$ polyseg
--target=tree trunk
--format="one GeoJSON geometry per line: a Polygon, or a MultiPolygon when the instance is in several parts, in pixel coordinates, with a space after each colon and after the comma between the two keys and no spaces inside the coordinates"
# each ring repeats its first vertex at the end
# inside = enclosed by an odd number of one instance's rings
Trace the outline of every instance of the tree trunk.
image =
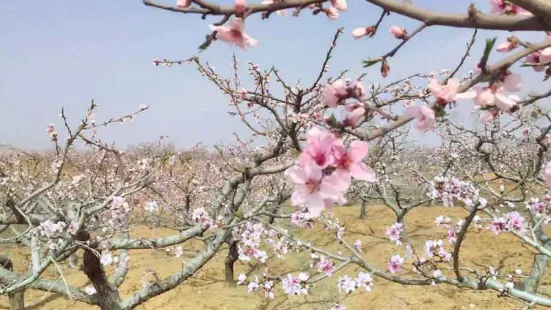
{"type": "Polygon", "coordinates": [[[225,276],[226,282],[231,283],[233,283],[234,279],[234,263],[237,261],[238,257],[237,241],[233,241],[230,245],[228,254],[225,260],[225,276]]]}
{"type": "Polygon", "coordinates": [[[24,299],[24,290],[20,290],[22,291],[13,292],[8,294],[10,309],[11,310],[25,310],[24,299]]]}
{"type": "MultiPolygon", "coordinates": [[[[269,224],[274,224],[275,220],[275,217],[274,216],[270,216],[269,219],[269,224]]],[[[274,208],[271,210],[271,214],[272,213],[277,215],[277,213],[279,209],[278,208],[274,208]]]]}
{"type": "Polygon", "coordinates": [[[366,200],[363,200],[362,198],[362,202],[360,212],[360,219],[364,219],[367,218],[367,205],[366,200]]]}
{"type": "MultiPolygon", "coordinates": [[[[121,301],[117,288],[109,283],[106,275],[99,258],[92,250],[97,248],[97,244],[91,243],[88,247],[84,248],[83,262],[82,269],[92,283],[97,292],[100,310],[118,310],[122,309],[120,305],[121,301]]],[[[79,231],[76,238],[80,241],[89,241],[90,237],[89,233],[85,231],[79,231]]]]}
{"type": "MultiPolygon", "coordinates": [[[[529,293],[535,294],[539,287],[541,279],[545,275],[547,267],[551,259],[549,256],[542,254],[534,254],[534,259],[529,276],[523,281],[524,289],[529,293]]],[[[542,229],[541,225],[536,229],[535,233],[538,239],[544,246],[544,247],[549,249],[549,239],[542,229]]]]}
{"type": "MultiPolygon", "coordinates": [[[[9,303],[10,307],[10,310],[23,310],[25,309],[24,300],[24,294],[25,290],[21,290],[9,293],[8,294],[9,303]]],[[[13,271],[13,266],[12,262],[10,258],[4,255],[0,255],[0,267],[1,267],[10,271],[13,271]]]]}
{"type": "Polygon", "coordinates": [[[545,275],[545,272],[550,259],[547,255],[541,254],[535,254],[533,263],[530,274],[524,281],[525,290],[529,293],[535,294],[539,287],[541,278],[545,275]]]}

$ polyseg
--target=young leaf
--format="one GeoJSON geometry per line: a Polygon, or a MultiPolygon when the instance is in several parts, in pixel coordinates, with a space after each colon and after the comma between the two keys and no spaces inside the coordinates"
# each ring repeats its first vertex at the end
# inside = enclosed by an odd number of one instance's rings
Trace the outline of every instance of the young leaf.
{"type": "Polygon", "coordinates": [[[363,65],[364,69],[366,67],[374,66],[372,65],[376,64],[381,61],[380,57],[379,59],[367,60],[363,61],[364,67],[363,65]]]}

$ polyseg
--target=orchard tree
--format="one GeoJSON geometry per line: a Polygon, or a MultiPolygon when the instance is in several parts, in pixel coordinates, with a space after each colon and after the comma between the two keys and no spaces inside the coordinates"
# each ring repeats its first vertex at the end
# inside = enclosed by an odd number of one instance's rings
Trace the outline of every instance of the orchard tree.
{"type": "MultiPolygon", "coordinates": [[[[338,29],[310,85],[284,81],[279,70],[248,63],[245,71],[253,83],[245,83],[240,64],[234,55],[232,77],[221,77],[210,64],[196,57],[181,60],[153,59],[156,66],[192,65],[228,97],[233,117],[238,117],[251,132],[251,139],[235,136],[238,145],[219,147],[214,155],[197,147],[182,153],[155,145],[125,151],[99,140],[95,128],[132,119],[135,114],[102,122],[94,121],[94,103],[77,128],[71,128],[62,113],[67,139],[60,138],[53,124],[46,129],[56,146],[53,155],[38,157],[47,165],[19,152],[3,156],[0,229],[14,232],[0,243],[19,243],[29,249],[30,261],[27,273],[14,272],[10,257],[2,257],[0,271],[0,294],[8,294],[14,310],[23,307],[21,292],[28,288],[49,291],[105,309],[131,309],[185,282],[228,245],[225,263],[226,281],[233,281],[236,260],[266,263],[271,259],[304,254],[312,263],[296,273],[279,274],[266,267],[262,273],[237,276],[237,285],[246,284],[249,291],[261,291],[268,300],[275,297],[279,283],[283,294],[307,296],[317,283],[352,265],[361,268],[360,273],[338,277],[339,295],[331,309],[343,309],[346,296],[360,288],[370,292],[376,278],[406,285],[448,285],[476,290],[495,290],[500,296],[517,298],[528,305],[551,306],[551,299],[540,295],[539,284],[551,256],[543,226],[548,224],[548,188],[551,184],[551,165],[547,164],[548,110],[541,104],[551,92],[520,98],[514,95],[523,89],[522,77],[533,73],[546,80],[551,74],[551,2],[542,0],[490,1],[492,12],[481,12],[472,4],[460,15],[423,9],[408,1],[367,0],[365,5],[381,8],[380,18],[371,25],[362,25],[350,33],[355,39],[391,34],[398,42],[388,53],[364,61],[364,67],[378,66],[383,79],[389,75],[392,57],[398,57],[401,48],[430,26],[473,28],[473,35],[454,69],[427,74],[420,73],[385,84],[366,85],[364,74],[351,79],[345,71],[329,78],[327,67],[344,29],[338,29]],[[361,240],[351,240],[344,224],[329,211],[335,205],[342,205],[357,192],[362,200],[379,201],[393,211],[397,221],[386,230],[389,241],[400,247],[385,266],[377,266],[365,258],[361,240]],[[530,273],[508,271],[504,266],[472,266],[461,260],[462,244],[466,236],[484,229],[516,236],[536,253],[530,273]],[[117,290],[127,275],[132,249],[174,249],[175,255],[181,255],[181,244],[199,239],[204,245],[178,271],[163,279],[157,277],[124,300],[117,290]],[[438,238],[421,240],[422,246],[408,234],[405,219],[410,211],[431,202],[464,208],[468,215],[456,223],[445,215],[435,220],[435,224],[448,230],[448,245],[438,238]],[[484,51],[473,50],[478,29],[510,31],[541,31],[543,40],[532,44],[511,36],[504,43],[488,38],[484,51]],[[65,281],[59,264],[70,259],[77,250],[83,254],[81,268],[93,285],[87,288],[75,288],[65,281]],[[304,239],[288,228],[290,223],[302,231],[318,224],[334,234],[338,252],[304,239]],[[173,236],[158,238],[134,238],[129,234],[141,211],[152,215],[144,224],[175,230],[173,236]],[[449,119],[450,112],[471,100],[482,115],[480,129],[470,129],[449,119]],[[439,133],[444,145],[437,149],[421,148],[407,138],[411,131],[439,133]],[[399,26],[391,26],[388,34],[378,32],[392,12],[421,22],[413,32],[399,26]],[[476,69],[458,78],[466,59],[476,52],[481,55],[476,69]],[[49,267],[59,269],[60,282],[43,277],[44,272],[49,267]],[[76,141],[83,142],[91,149],[87,154],[73,150],[76,141]],[[401,273],[406,265],[415,271],[414,276],[401,273]],[[508,54],[502,60],[493,61],[496,52],[508,54]],[[108,276],[107,265],[115,265],[115,271],[108,276]],[[519,211],[502,211],[515,206],[519,211]],[[289,199],[292,210],[283,205],[289,199]],[[521,210],[526,202],[528,211],[521,210]]],[[[247,49],[260,43],[245,33],[245,23],[258,12],[265,19],[292,9],[296,18],[307,12],[334,20],[348,9],[346,0],[270,0],[256,5],[237,0],[233,6],[222,6],[201,0],[179,0],[175,5],[144,1],[145,5],[179,13],[218,17],[200,48],[218,48],[216,40],[247,49]]]]}
{"type": "MultiPolygon", "coordinates": [[[[537,102],[550,96],[549,92],[522,99],[513,94],[523,90],[521,73],[538,74],[546,81],[551,75],[551,2],[542,0],[490,0],[491,12],[482,12],[473,4],[466,7],[464,14],[449,14],[421,8],[410,1],[367,0],[366,4],[381,8],[381,17],[373,24],[354,29],[351,33],[356,39],[375,36],[386,18],[392,13],[419,20],[419,27],[411,31],[399,26],[391,26],[389,33],[401,42],[386,54],[364,61],[364,68],[379,64],[382,77],[387,77],[391,66],[391,58],[397,56],[402,46],[413,40],[416,35],[430,27],[439,26],[475,29],[473,37],[458,65],[442,77],[416,75],[426,82],[414,83],[411,77],[386,86],[396,88],[389,100],[377,92],[379,85],[363,86],[362,77],[342,79],[344,74],[321,81],[341,30],[335,36],[318,79],[309,88],[282,82],[276,69],[266,70],[262,77],[256,65],[249,65],[257,83],[253,88],[240,88],[237,78],[224,80],[211,69],[205,70],[196,56],[186,61],[154,60],[155,64],[172,65],[195,61],[201,72],[234,100],[253,110],[257,107],[268,108],[278,120],[293,118],[294,124],[305,131],[306,137],[294,140],[293,148],[300,153],[293,166],[285,172],[287,180],[296,187],[290,202],[309,215],[292,217],[298,221],[318,222],[335,232],[336,240],[347,248],[350,255],[338,255],[312,245],[258,219],[264,226],[277,231],[286,238],[291,248],[312,251],[312,267],[320,274],[312,276],[305,272],[295,275],[277,276],[264,271],[263,279],[242,277],[240,283],[247,281],[250,290],[262,289],[268,298],[273,298],[275,282],[281,282],[286,293],[297,295],[308,294],[308,285],[352,263],[366,269],[354,279],[347,276],[340,279],[340,288],[347,294],[360,287],[370,290],[374,276],[398,283],[412,285],[447,284],[475,289],[491,289],[524,301],[529,305],[551,305],[551,300],[537,294],[537,286],[548,261],[545,252],[546,237],[539,227],[548,221],[542,216],[530,222],[524,218],[537,218],[533,213],[510,212],[501,217],[491,211],[506,202],[529,203],[529,211],[551,184],[551,165],[547,165],[547,147],[542,141],[549,130],[541,129],[535,146],[524,140],[510,139],[497,143],[494,136],[510,133],[510,129],[502,128],[501,119],[524,119],[523,111],[534,109],[535,113],[547,114],[537,102]],[[486,127],[494,121],[498,129],[491,131],[491,137],[480,138],[474,146],[461,142],[463,149],[474,148],[468,155],[451,151],[458,147],[455,134],[439,134],[451,144],[431,152],[436,162],[428,167],[412,155],[413,164],[395,167],[395,172],[377,157],[378,147],[369,153],[369,165],[363,160],[368,154],[368,142],[382,143],[391,132],[413,121],[413,128],[420,131],[438,131],[442,123],[448,124],[448,113],[455,108],[456,101],[474,100],[475,108],[483,112],[480,120],[486,127]],[[397,221],[387,232],[391,241],[405,245],[405,258],[397,254],[391,258],[386,271],[376,268],[362,257],[360,247],[344,240],[344,227],[323,212],[334,204],[342,204],[349,189],[354,187],[352,181],[373,183],[368,186],[397,216],[397,221]],[[491,231],[514,233],[538,251],[529,277],[519,282],[520,275],[508,275],[514,281],[502,282],[494,267],[482,272],[467,266],[461,266],[460,255],[461,246],[469,228],[478,227],[487,222],[491,231]],[[447,226],[453,250],[446,250],[442,240],[426,240],[423,256],[409,241],[403,220],[409,210],[424,204],[428,200],[440,200],[446,205],[460,205],[468,211],[468,216],[455,226],[445,217],[437,219],[436,224],[447,226]],[[471,51],[479,29],[514,31],[542,31],[542,41],[530,43],[512,35],[503,43],[489,37],[475,70],[459,79],[455,78],[471,51]],[[400,189],[397,182],[407,176],[427,191],[427,197],[404,200],[404,189],[400,189]],[[514,199],[503,196],[492,189],[494,176],[514,184],[512,192],[521,196],[514,199]],[[272,72],[286,90],[285,98],[277,98],[265,88],[272,72]],[[410,261],[418,275],[415,279],[396,275],[406,260],[410,261]],[[330,111],[343,105],[348,113],[343,119],[337,119],[330,111]],[[513,172],[499,172],[495,165],[499,158],[507,162],[497,167],[512,166],[513,172]],[[402,103],[404,112],[399,115],[391,108],[394,103],[402,103]],[[492,62],[495,51],[509,55],[501,60],[492,62]],[[286,112],[286,118],[275,115],[278,108],[286,112]],[[491,219],[480,219],[479,212],[489,215],[491,219]],[[310,97],[318,105],[310,110],[310,97]],[[388,171],[396,178],[389,182],[388,171]],[[461,171],[459,178],[452,175],[461,171]]],[[[265,1],[260,4],[250,4],[243,0],[236,0],[234,6],[221,6],[204,1],[184,0],[172,6],[145,0],[143,4],[177,13],[220,16],[220,20],[209,26],[212,31],[199,49],[206,49],[218,40],[245,49],[259,45],[258,41],[245,32],[245,23],[258,13],[265,19],[290,9],[297,18],[306,11],[335,20],[348,9],[347,0],[317,1],[265,1]]],[[[520,123],[535,125],[537,116],[520,123]]],[[[243,120],[246,113],[239,113],[243,120]]],[[[339,302],[334,308],[342,308],[339,302]]]]}

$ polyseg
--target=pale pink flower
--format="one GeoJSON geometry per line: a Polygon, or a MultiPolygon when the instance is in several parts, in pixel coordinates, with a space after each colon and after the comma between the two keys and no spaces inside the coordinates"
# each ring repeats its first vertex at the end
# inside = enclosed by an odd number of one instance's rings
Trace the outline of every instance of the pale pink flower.
{"type": "Polygon", "coordinates": [[[356,250],[360,252],[362,252],[361,247],[362,247],[362,243],[361,240],[357,239],[354,243],[354,245],[353,245],[356,250]]]}
{"type": "Polygon", "coordinates": [[[357,28],[352,31],[352,36],[356,39],[363,38],[361,37],[367,36],[372,34],[374,30],[374,27],[370,26],[368,27],[357,28]]]}
{"type": "Polygon", "coordinates": [[[551,47],[549,47],[544,49],[540,52],[539,59],[540,63],[546,64],[544,63],[550,63],[551,61],[551,47]]]}
{"type": "Polygon", "coordinates": [[[388,264],[388,269],[390,273],[396,273],[401,271],[402,264],[404,263],[404,259],[398,254],[392,256],[388,264]]]}
{"type": "Polygon", "coordinates": [[[368,155],[368,143],[364,141],[354,140],[346,150],[344,146],[340,141],[333,146],[334,156],[335,160],[334,165],[337,169],[334,173],[346,180],[348,183],[351,177],[361,180],[371,182],[375,182],[377,179],[372,168],[369,167],[363,163],[364,158],[368,155]]]}
{"type": "Polygon", "coordinates": [[[521,76],[518,74],[511,73],[507,75],[506,76],[502,84],[503,87],[506,91],[511,92],[517,92],[521,90],[523,85],[521,76]]]}
{"type": "Polygon", "coordinates": [[[456,100],[457,95],[457,91],[460,85],[458,81],[454,79],[449,79],[446,85],[442,85],[435,79],[429,79],[429,88],[431,92],[439,101],[444,102],[450,102],[456,100]]]}
{"type": "Polygon", "coordinates": [[[518,47],[518,44],[515,43],[510,41],[505,41],[497,46],[496,51],[501,52],[508,52],[518,47]]]}
{"type": "Polygon", "coordinates": [[[430,129],[435,123],[435,113],[431,108],[426,105],[414,105],[416,106],[411,106],[406,109],[406,116],[418,119],[414,126],[417,130],[426,131],[430,129]]]}
{"type": "Polygon", "coordinates": [[[335,270],[335,268],[333,262],[327,259],[323,256],[322,255],[321,259],[317,265],[318,272],[319,271],[324,273],[328,276],[331,276],[335,270]]]}
{"type": "Polygon", "coordinates": [[[448,239],[449,243],[454,244],[456,243],[457,239],[457,233],[455,229],[451,228],[448,231],[448,239]]]}
{"type": "Polygon", "coordinates": [[[191,0],[177,0],[177,7],[181,8],[185,8],[191,6],[192,3],[191,0]]]}
{"type": "Polygon", "coordinates": [[[358,287],[359,288],[364,287],[367,292],[371,291],[372,290],[373,280],[370,274],[368,273],[359,272],[357,277],[355,280],[356,284],[358,287]]]}
{"type": "Polygon", "coordinates": [[[352,102],[354,103],[349,103],[345,104],[345,109],[347,112],[351,112],[363,106],[361,104],[357,102],[352,102]]]}
{"type": "Polygon", "coordinates": [[[490,0],[490,4],[491,8],[490,12],[493,13],[512,15],[532,15],[530,12],[514,4],[513,4],[506,0],[490,0]]]}
{"type": "Polygon", "coordinates": [[[331,84],[325,86],[324,102],[327,106],[332,108],[337,107],[338,102],[345,98],[347,94],[346,85],[344,80],[340,79],[335,81],[331,84]]]}
{"type": "Polygon", "coordinates": [[[304,273],[300,273],[297,279],[290,274],[288,274],[287,277],[283,277],[282,281],[281,281],[284,292],[290,295],[307,295],[308,293],[306,288],[303,284],[304,280],[304,275],[308,276],[304,273]]]}
{"type": "MultiPolygon", "coordinates": [[[[463,99],[473,98],[476,105],[481,107],[492,106],[496,106],[503,111],[508,112],[520,101],[520,97],[513,95],[508,95],[503,87],[492,88],[488,87],[474,87],[473,90],[463,93],[462,96],[463,99]]],[[[512,80],[510,87],[515,87],[516,84],[512,80]]]]}
{"type": "Polygon", "coordinates": [[[349,98],[353,98],[360,99],[365,95],[365,87],[361,82],[357,81],[353,81],[349,79],[345,80],[340,79],[335,81],[329,85],[325,85],[324,90],[323,102],[329,107],[333,108],[337,106],[340,101],[345,100],[349,98]]]}
{"type": "Polygon", "coordinates": [[[389,31],[395,38],[400,39],[405,39],[407,35],[407,31],[403,28],[394,25],[392,26],[391,26],[389,31]]]}
{"type": "MultiPolygon", "coordinates": [[[[541,53],[543,51],[537,51],[527,56],[525,61],[531,63],[541,63],[540,59],[541,53]]],[[[545,70],[545,67],[543,66],[535,66],[531,68],[536,72],[541,72],[545,70]]]]}
{"type": "Polygon", "coordinates": [[[347,1],[345,0],[331,0],[331,3],[333,7],[340,11],[345,11],[347,8],[347,1]]]}
{"type": "Polygon", "coordinates": [[[506,4],[505,5],[505,0],[489,0],[491,8],[490,11],[492,13],[501,13],[504,8],[505,8],[506,4]]]}
{"type": "Polygon", "coordinates": [[[242,18],[237,18],[230,21],[230,26],[219,26],[209,25],[210,29],[217,32],[216,34],[216,38],[229,44],[234,46],[234,44],[243,49],[247,49],[249,47],[257,45],[258,41],[254,39],[250,36],[244,32],[244,22],[242,18]]]}
{"type": "Polygon", "coordinates": [[[366,110],[362,107],[358,108],[349,113],[346,118],[346,124],[347,126],[356,127],[356,126],[361,118],[365,115],[366,110]]]}
{"type": "Polygon", "coordinates": [[[295,189],[291,198],[292,204],[295,206],[306,204],[309,211],[313,216],[319,216],[321,212],[326,206],[325,199],[335,199],[343,194],[343,192],[337,189],[342,188],[342,181],[332,175],[324,177],[321,169],[311,162],[304,167],[294,166],[285,171],[285,175],[288,180],[296,184],[295,189]]]}
{"type": "Polygon", "coordinates": [[[339,292],[343,291],[347,294],[354,292],[356,289],[356,282],[351,278],[347,275],[338,278],[338,286],[339,292]]]}
{"type": "Polygon", "coordinates": [[[246,11],[247,7],[247,5],[246,0],[235,0],[235,10],[236,14],[242,14],[246,11]]]}
{"type": "Polygon", "coordinates": [[[238,277],[237,285],[243,284],[246,281],[247,277],[245,274],[240,274],[238,277]]]}
{"type": "Polygon", "coordinates": [[[333,163],[334,160],[332,147],[336,140],[336,137],[331,133],[327,131],[318,129],[319,128],[313,128],[308,132],[307,139],[308,146],[302,152],[298,159],[299,163],[305,165],[311,162],[316,164],[320,169],[326,168],[333,163]]]}
{"type": "Polygon", "coordinates": [[[79,226],[80,225],[76,222],[72,222],[68,227],[69,228],[67,228],[70,233],[74,235],[78,232],[79,226]]]}
{"type": "Polygon", "coordinates": [[[548,162],[545,167],[544,170],[544,177],[549,188],[550,186],[551,188],[551,162],[548,162]]]}
{"type": "Polygon", "coordinates": [[[401,245],[401,240],[400,242],[401,234],[402,230],[403,232],[403,224],[399,223],[396,223],[394,224],[386,230],[386,235],[389,237],[390,241],[394,242],[397,245],[401,245]]]}
{"type": "Polygon", "coordinates": [[[326,15],[329,19],[337,19],[339,18],[339,14],[337,9],[333,7],[328,7],[330,8],[326,8],[324,11],[326,15]]]}

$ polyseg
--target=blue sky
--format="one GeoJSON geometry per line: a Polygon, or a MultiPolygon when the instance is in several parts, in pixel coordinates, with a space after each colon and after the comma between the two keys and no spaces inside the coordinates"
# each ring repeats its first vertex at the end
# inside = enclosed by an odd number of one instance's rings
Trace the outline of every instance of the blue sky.
{"type": "MultiPolygon", "coordinates": [[[[191,66],[164,68],[151,65],[152,58],[183,59],[193,55],[209,30],[208,25],[216,19],[201,20],[199,16],[178,14],[144,6],[140,0],[111,1],[107,0],[85,1],[30,0],[26,1],[4,1],[0,6],[0,27],[3,31],[0,48],[0,143],[25,148],[42,148],[50,146],[44,127],[51,123],[60,126],[59,111],[63,106],[72,120],[79,120],[92,98],[100,105],[96,116],[100,120],[132,111],[142,104],[150,105],[151,109],[131,123],[110,128],[104,138],[121,146],[152,140],[167,134],[178,147],[188,147],[201,141],[208,144],[232,141],[232,132],[246,132],[243,125],[228,116],[228,102],[215,86],[205,79],[191,66]]],[[[354,28],[374,24],[381,10],[360,0],[349,0],[349,11],[341,13],[340,19],[332,21],[320,15],[314,17],[305,10],[300,18],[273,16],[263,22],[257,14],[247,21],[247,32],[260,41],[259,46],[244,52],[217,41],[200,57],[214,65],[224,77],[231,73],[231,55],[234,51],[242,64],[253,62],[265,68],[275,65],[288,81],[310,81],[316,75],[333,34],[341,26],[348,32],[343,37],[330,65],[332,74],[351,68],[353,77],[362,72],[361,60],[376,57],[388,51],[399,42],[388,34],[388,28],[395,23],[412,31],[419,23],[391,14],[383,23],[379,34],[373,39],[353,40],[349,33],[354,28]]],[[[406,45],[390,63],[392,70],[387,82],[417,72],[427,72],[454,67],[471,35],[470,30],[435,27],[426,30],[406,45]]],[[[445,12],[465,12],[470,0],[413,0],[416,5],[445,12]]],[[[498,35],[502,40],[508,33],[481,32],[474,55],[480,55],[485,38],[498,35]]],[[[528,73],[526,83],[533,90],[542,89],[541,76],[528,73]]],[[[368,69],[367,83],[382,82],[377,66],[368,69]]],[[[520,33],[522,39],[537,40],[543,38],[542,34],[520,33]]],[[[468,120],[471,102],[459,109],[468,120]]],[[[475,1],[480,10],[488,10],[487,1],[475,1]]],[[[467,71],[473,68],[478,58],[472,57],[466,67],[467,71]]],[[[225,0],[217,3],[228,4],[232,1],[225,0]]]]}

